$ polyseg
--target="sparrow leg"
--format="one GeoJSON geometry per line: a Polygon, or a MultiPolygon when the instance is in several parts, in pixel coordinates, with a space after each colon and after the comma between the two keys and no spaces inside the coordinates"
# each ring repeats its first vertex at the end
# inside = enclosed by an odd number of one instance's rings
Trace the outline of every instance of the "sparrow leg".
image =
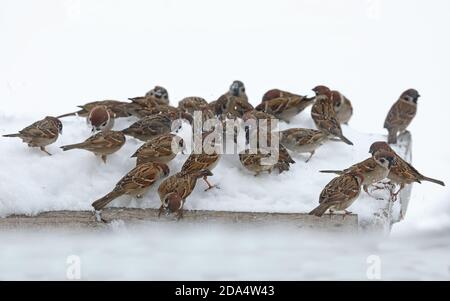
{"type": "Polygon", "coordinates": [[[45,148],[46,147],[41,146],[40,149],[42,151],[48,155],[51,156],[52,154],[48,152],[45,148]]]}
{"type": "Polygon", "coordinates": [[[352,212],[345,210],[344,211],[343,218],[344,220],[347,215],[351,215],[352,213],[352,212]]]}
{"type": "Polygon", "coordinates": [[[221,188],[216,185],[210,185],[212,184],[208,181],[206,176],[204,177],[203,178],[203,179],[206,183],[208,185],[208,189],[207,187],[204,191],[207,191],[213,188],[215,188],[219,189],[221,188]]]}
{"type": "Polygon", "coordinates": [[[403,184],[401,184],[400,187],[397,192],[393,193],[391,193],[391,197],[393,202],[397,201],[398,194],[399,194],[402,189],[403,189],[405,185],[403,184]]]}
{"type": "Polygon", "coordinates": [[[106,160],[107,156],[106,155],[102,155],[101,158],[106,165],[106,160]]]}
{"type": "Polygon", "coordinates": [[[180,209],[179,209],[176,215],[176,220],[178,221],[183,218],[183,208],[182,208],[180,209]]]}
{"type": "Polygon", "coordinates": [[[158,212],[158,217],[159,219],[162,213],[163,213],[164,209],[163,205],[161,205],[158,212]]]}
{"type": "Polygon", "coordinates": [[[333,213],[334,215],[334,211],[330,209],[329,212],[329,217],[331,220],[333,213]]]}
{"type": "Polygon", "coordinates": [[[308,163],[312,157],[314,155],[315,151],[312,151],[310,154],[310,155],[306,161],[304,162],[307,163],[308,163]]]}
{"type": "Polygon", "coordinates": [[[98,222],[109,223],[104,219],[102,218],[101,214],[101,210],[95,210],[94,212],[97,223],[98,222]]]}

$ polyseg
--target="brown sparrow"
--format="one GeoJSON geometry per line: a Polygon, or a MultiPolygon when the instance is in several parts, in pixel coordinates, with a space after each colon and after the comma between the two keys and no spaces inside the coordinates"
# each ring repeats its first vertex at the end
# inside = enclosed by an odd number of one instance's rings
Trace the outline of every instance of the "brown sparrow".
{"type": "MultiPolygon", "coordinates": [[[[200,154],[194,154],[196,153],[191,154],[185,162],[182,167],[181,172],[186,173],[194,173],[206,169],[212,171],[217,165],[220,159],[221,155],[215,152],[214,151],[211,155],[204,152],[200,154]]],[[[204,180],[208,187],[205,191],[206,191],[218,185],[213,185],[208,181],[206,177],[203,177],[204,180]]]]}
{"type": "Polygon", "coordinates": [[[187,97],[179,101],[178,105],[178,109],[182,110],[183,111],[192,115],[195,111],[201,111],[205,108],[209,106],[206,100],[200,97],[187,97]]]}
{"type": "Polygon", "coordinates": [[[344,170],[325,170],[319,172],[326,173],[335,173],[341,175],[352,172],[356,172],[360,173],[364,176],[363,187],[365,192],[369,194],[368,190],[368,186],[384,179],[388,176],[390,168],[391,168],[395,161],[395,154],[391,152],[381,151],[371,157],[344,170]]]}
{"type": "Polygon", "coordinates": [[[96,106],[90,111],[87,118],[88,126],[89,124],[92,128],[92,132],[101,131],[108,131],[112,129],[114,125],[114,113],[111,112],[106,106],[102,105],[98,106],[96,106]]]}
{"type": "Polygon", "coordinates": [[[328,183],[322,191],[320,195],[319,202],[321,204],[308,214],[320,217],[328,210],[330,210],[330,218],[334,211],[345,211],[344,217],[352,212],[345,210],[352,205],[355,200],[359,197],[362,183],[364,182],[364,175],[357,172],[350,172],[335,178],[328,183]]]}
{"type": "Polygon", "coordinates": [[[305,161],[308,162],[314,154],[316,149],[321,146],[324,142],[328,140],[328,135],[323,132],[319,130],[299,128],[292,128],[280,132],[280,143],[288,149],[295,152],[300,153],[310,153],[310,157],[305,161]]]}
{"type": "Polygon", "coordinates": [[[311,115],[317,128],[322,131],[331,136],[338,137],[342,141],[349,145],[353,145],[353,143],[343,135],[341,127],[339,123],[336,118],[336,113],[333,104],[330,99],[328,95],[321,95],[316,97],[316,100],[311,110],[311,115]]]}
{"type": "Polygon", "coordinates": [[[349,99],[344,96],[343,94],[338,91],[334,90],[330,90],[327,86],[316,86],[313,90],[316,94],[316,96],[323,95],[330,95],[331,101],[333,102],[337,121],[341,124],[348,124],[348,122],[352,116],[353,112],[353,108],[351,103],[349,99]]]}
{"type": "Polygon", "coordinates": [[[167,116],[162,114],[160,115],[152,115],[145,117],[129,126],[129,127],[121,131],[126,135],[131,136],[135,138],[143,141],[147,141],[161,134],[166,134],[171,132],[172,120],[167,116]]]}
{"type": "Polygon", "coordinates": [[[28,144],[29,147],[39,147],[41,151],[45,152],[46,154],[51,155],[45,148],[48,145],[54,143],[62,132],[63,127],[61,121],[57,118],[48,116],[43,119],[34,123],[15,134],[2,135],[5,137],[16,137],[21,138],[23,142],[28,144]]]}
{"type": "Polygon", "coordinates": [[[283,98],[297,96],[301,96],[299,95],[278,89],[271,89],[264,94],[262,98],[262,102],[263,102],[277,98],[283,98]]]}
{"type": "Polygon", "coordinates": [[[244,84],[240,81],[234,81],[230,87],[228,92],[220,97],[217,101],[214,102],[214,108],[213,110],[217,116],[226,117],[241,117],[247,111],[253,109],[252,105],[248,102],[248,98],[245,92],[245,88],[244,84]]]}
{"type": "Polygon", "coordinates": [[[126,140],[125,136],[122,132],[118,131],[108,131],[106,132],[100,132],[94,135],[81,143],[63,146],[60,148],[64,151],[75,149],[81,149],[89,151],[94,153],[95,155],[100,156],[105,164],[107,156],[112,154],[116,152],[124,145],[126,140]]]}
{"type": "Polygon", "coordinates": [[[139,97],[129,98],[132,102],[140,105],[143,106],[151,107],[157,105],[168,105],[169,103],[169,97],[168,93],[166,89],[160,86],[155,86],[152,90],[148,91],[145,96],[139,97]]]}
{"type": "Polygon", "coordinates": [[[404,160],[394,152],[390,146],[385,142],[380,141],[378,142],[374,142],[371,146],[369,152],[373,155],[383,151],[392,152],[395,156],[395,160],[390,169],[389,173],[387,177],[392,183],[400,185],[399,190],[392,196],[396,197],[401,190],[406,186],[404,185],[410,184],[414,182],[421,183],[421,181],[427,181],[435,183],[444,186],[446,184],[442,181],[424,176],[418,171],[410,164],[404,160]]]}
{"type": "Polygon", "coordinates": [[[116,198],[126,194],[135,196],[141,198],[156,181],[168,175],[169,173],[169,169],[167,165],[162,163],[154,163],[150,162],[139,165],[134,168],[118,182],[112,191],[92,204],[95,210],[100,210],[116,198]]]}
{"type": "Polygon", "coordinates": [[[155,162],[166,163],[166,164],[175,158],[179,150],[183,151],[185,147],[183,139],[173,134],[170,133],[157,136],[143,144],[131,157],[137,157],[137,165],[148,162],[155,162]]]}
{"type": "Polygon", "coordinates": [[[280,95],[285,95],[286,96],[275,98],[269,99],[270,93],[265,95],[267,100],[263,101],[262,103],[255,107],[256,110],[265,112],[273,115],[276,117],[289,123],[292,118],[301,112],[310,105],[314,102],[314,98],[310,98],[303,96],[293,94],[286,92],[280,93],[280,95]]]}
{"type": "Polygon", "coordinates": [[[242,165],[248,170],[254,173],[254,176],[258,176],[260,173],[265,172],[271,173],[274,168],[278,167],[280,174],[283,170],[283,163],[285,167],[287,163],[289,167],[289,163],[280,161],[281,156],[279,155],[277,162],[270,163],[269,159],[272,155],[269,153],[263,153],[259,148],[256,153],[252,153],[247,149],[239,153],[239,158],[242,165]],[[263,162],[264,158],[269,162],[263,162]]]}
{"type": "Polygon", "coordinates": [[[82,108],[78,111],[61,115],[56,118],[61,118],[69,116],[75,116],[77,115],[81,117],[87,117],[92,109],[97,106],[105,106],[113,113],[115,118],[127,117],[131,116],[129,109],[130,103],[113,100],[105,100],[101,101],[97,101],[88,103],[77,107],[82,108]]]}
{"type": "Polygon", "coordinates": [[[213,175],[209,169],[203,169],[192,173],[188,173],[180,172],[173,175],[163,181],[160,185],[158,189],[158,193],[161,201],[161,205],[158,216],[160,216],[164,211],[168,212],[172,212],[176,214],[177,219],[183,218],[183,206],[185,202],[187,197],[191,194],[195,187],[198,179],[202,178],[204,179],[208,177],[213,175]]]}
{"type": "Polygon", "coordinates": [[[418,98],[420,97],[419,93],[414,89],[409,89],[402,93],[400,97],[397,101],[391,108],[386,118],[384,124],[384,128],[388,129],[388,144],[395,144],[397,141],[397,133],[405,131],[415,116],[416,115],[418,98]]]}

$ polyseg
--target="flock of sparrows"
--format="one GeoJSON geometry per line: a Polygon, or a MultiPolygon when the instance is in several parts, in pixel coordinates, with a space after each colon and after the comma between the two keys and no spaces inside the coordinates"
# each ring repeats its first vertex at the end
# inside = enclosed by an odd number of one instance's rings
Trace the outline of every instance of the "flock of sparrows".
{"type": "MultiPolygon", "coordinates": [[[[248,101],[244,84],[240,81],[234,81],[227,92],[215,101],[209,102],[200,97],[188,97],[181,100],[176,107],[170,105],[168,92],[165,88],[157,86],[141,97],[130,98],[131,102],[125,102],[113,100],[96,101],[79,106],[79,111],[55,117],[47,117],[34,123],[15,134],[5,135],[3,137],[19,137],[31,147],[38,147],[50,156],[45,147],[55,142],[62,131],[62,124],[59,118],[76,115],[86,117],[94,135],[80,143],[62,146],[62,150],[83,149],[100,156],[105,163],[108,155],[115,153],[125,144],[127,135],[145,142],[132,156],[136,158],[136,166],[121,179],[110,193],[92,203],[93,208],[98,212],[117,197],[127,194],[140,198],[159,180],[165,178],[158,187],[158,192],[161,202],[160,213],[174,213],[178,219],[182,217],[184,203],[195,187],[198,179],[203,179],[208,186],[206,190],[216,187],[208,181],[221,156],[218,152],[206,153],[192,153],[183,165],[180,171],[170,176],[168,163],[178,155],[173,146],[174,140],[180,151],[185,149],[185,142],[173,132],[180,128],[173,128],[173,122],[182,118],[192,124],[194,111],[201,112],[203,120],[212,119],[222,122],[230,119],[247,121],[253,119],[257,121],[279,119],[288,123],[295,116],[312,104],[311,116],[318,129],[292,128],[279,132],[279,151],[278,160],[272,164],[264,164],[262,160],[269,155],[259,149],[259,139],[257,152],[251,152],[247,149],[239,153],[239,159],[243,166],[257,175],[262,172],[278,169],[280,173],[289,170],[290,164],[295,163],[287,150],[298,153],[310,153],[307,163],[319,147],[328,140],[337,140],[353,146],[351,141],[344,136],[341,125],[348,123],[353,113],[352,103],[341,93],[324,86],[318,86],[313,89],[315,96],[310,98],[278,89],[272,89],[265,93],[260,104],[254,107],[248,101]],[[134,116],[140,119],[127,128],[120,131],[113,130],[115,118],[134,116]]],[[[444,182],[423,176],[411,165],[398,156],[387,143],[395,145],[398,133],[405,131],[416,114],[417,101],[420,96],[416,90],[410,89],[402,93],[387,115],[384,126],[388,131],[388,143],[379,141],[372,144],[370,148],[371,157],[342,171],[321,171],[338,174],[321,192],[318,207],[311,211],[311,215],[322,216],[328,209],[331,215],[335,211],[345,211],[358,197],[362,188],[369,194],[368,187],[386,178],[400,186],[397,192],[391,192],[394,199],[404,186],[413,182],[430,181],[444,186],[444,182]]],[[[259,128],[246,127],[246,139],[253,135],[259,134],[259,128]]],[[[202,132],[203,140],[207,139],[208,132],[202,132]]]]}

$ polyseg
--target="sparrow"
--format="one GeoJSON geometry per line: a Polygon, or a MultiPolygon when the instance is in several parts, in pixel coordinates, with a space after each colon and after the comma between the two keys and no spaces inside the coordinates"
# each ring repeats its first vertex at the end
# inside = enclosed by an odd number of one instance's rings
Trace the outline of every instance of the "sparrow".
{"type": "MultiPolygon", "coordinates": [[[[212,171],[217,165],[221,157],[217,152],[213,152],[210,154],[203,152],[199,154],[192,153],[185,162],[182,167],[181,172],[186,173],[194,173],[206,169],[212,171]]],[[[202,178],[208,186],[208,188],[204,190],[206,191],[215,187],[218,188],[218,185],[213,185],[208,181],[206,177],[202,178]]]]}
{"type": "Polygon", "coordinates": [[[262,98],[262,102],[263,102],[277,98],[283,98],[287,97],[300,96],[300,95],[278,89],[271,89],[264,94],[262,98]]]}
{"type": "Polygon", "coordinates": [[[343,135],[341,127],[339,123],[336,118],[336,113],[333,104],[330,99],[328,95],[321,95],[316,97],[316,100],[311,110],[311,115],[317,128],[327,134],[331,136],[337,137],[346,144],[353,145],[353,143],[343,135]]]}
{"type": "Polygon", "coordinates": [[[335,90],[331,90],[325,86],[321,85],[316,87],[312,90],[316,93],[316,96],[323,95],[330,95],[330,98],[334,105],[334,108],[336,113],[336,117],[337,121],[341,124],[347,124],[352,116],[353,112],[353,108],[351,103],[349,99],[347,98],[340,92],[335,90]]]}
{"type": "Polygon", "coordinates": [[[253,106],[248,102],[248,98],[246,94],[244,84],[240,81],[235,80],[231,85],[228,92],[220,97],[218,100],[213,103],[213,110],[217,116],[226,117],[230,117],[230,115],[235,118],[240,117],[247,111],[253,109],[253,106]]]}
{"type": "Polygon", "coordinates": [[[178,109],[192,115],[196,111],[203,111],[201,110],[209,106],[206,100],[200,97],[187,97],[179,101],[178,105],[178,109]]]}
{"type": "Polygon", "coordinates": [[[171,132],[172,120],[166,115],[161,114],[159,115],[152,115],[145,117],[129,126],[129,127],[121,131],[126,135],[131,136],[135,138],[143,141],[147,141],[161,134],[166,134],[171,132]]]}
{"type": "Polygon", "coordinates": [[[257,106],[255,108],[256,110],[271,114],[280,119],[288,123],[289,123],[292,118],[301,112],[310,105],[314,103],[314,98],[310,98],[303,96],[292,94],[284,92],[279,95],[286,95],[287,96],[269,99],[266,92],[266,100],[262,102],[257,106]]]}
{"type": "Polygon", "coordinates": [[[167,90],[163,87],[159,86],[155,86],[154,88],[146,93],[145,96],[130,98],[128,99],[130,100],[134,103],[138,104],[142,106],[151,107],[157,105],[168,105],[169,103],[169,96],[167,90]]]}
{"type": "Polygon", "coordinates": [[[177,219],[183,218],[183,206],[187,197],[191,194],[195,187],[198,179],[202,178],[204,179],[209,176],[213,175],[210,170],[206,169],[201,170],[190,173],[180,172],[173,175],[163,181],[158,188],[158,192],[161,202],[161,208],[160,206],[158,217],[165,211],[175,213],[177,219]]]}
{"type": "Polygon", "coordinates": [[[357,172],[350,172],[337,177],[331,180],[322,191],[319,198],[319,206],[312,210],[309,215],[321,216],[328,210],[330,210],[330,218],[334,211],[345,211],[344,217],[352,212],[345,210],[352,205],[355,200],[359,197],[362,183],[364,182],[364,175],[357,172]]]}
{"type": "Polygon", "coordinates": [[[116,198],[126,194],[136,196],[137,198],[141,198],[155,182],[162,178],[166,177],[169,173],[169,169],[167,165],[163,163],[156,163],[148,162],[137,166],[134,168],[118,182],[112,191],[103,197],[92,203],[95,210],[100,210],[116,198]]]}
{"type": "Polygon", "coordinates": [[[61,115],[56,118],[61,118],[65,117],[72,116],[88,117],[89,113],[94,107],[99,106],[105,106],[113,113],[115,118],[130,117],[129,109],[130,103],[113,100],[105,100],[101,101],[97,101],[88,103],[77,107],[82,108],[78,111],[61,115]]]}
{"type": "Polygon", "coordinates": [[[242,165],[248,170],[254,173],[254,176],[257,176],[263,172],[271,173],[273,169],[279,162],[279,160],[273,162],[270,158],[272,154],[268,153],[264,153],[259,149],[254,153],[250,152],[249,148],[239,153],[239,158],[242,165]],[[267,162],[262,161],[266,158],[267,162]]]}
{"type": "Polygon", "coordinates": [[[51,155],[45,148],[48,145],[54,143],[62,132],[63,127],[61,121],[57,118],[48,116],[43,119],[36,122],[14,134],[3,135],[3,137],[16,137],[21,138],[23,142],[28,144],[29,147],[39,147],[41,151],[45,152],[46,154],[51,155]]]}
{"type": "Polygon", "coordinates": [[[112,154],[116,152],[124,145],[126,140],[125,136],[122,132],[118,131],[108,131],[106,132],[100,132],[92,136],[83,142],[76,144],[62,146],[61,149],[64,151],[75,149],[81,149],[89,151],[94,153],[95,155],[100,156],[105,164],[107,156],[112,154]]]}
{"type": "Polygon", "coordinates": [[[387,143],[382,141],[378,141],[373,143],[370,148],[368,152],[375,156],[377,153],[385,151],[393,153],[395,156],[395,160],[390,169],[389,173],[387,177],[392,183],[400,185],[400,187],[396,193],[393,193],[394,199],[395,200],[398,194],[406,185],[414,182],[421,183],[421,181],[427,181],[441,185],[441,186],[445,186],[445,183],[442,181],[424,176],[418,171],[410,164],[401,158],[387,143]]]}
{"type": "Polygon", "coordinates": [[[311,153],[306,162],[308,162],[314,154],[317,148],[321,146],[324,142],[328,140],[328,135],[320,130],[309,129],[299,128],[291,128],[280,132],[280,143],[289,150],[299,153],[311,153]]]}
{"type": "Polygon", "coordinates": [[[174,159],[179,151],[183,151],[185,148],[184,140],[180,137],[170,133],[162,134],[151,139],[145,143],[131,156],[132,158],[137,157],[137,165],[148,162],[154,162],[167,163],[174,159]]]}
{"type": "Polygon", "coordinates": [[[113,113],[104,105],[99,105],[91,109],[87,118],[87,122],[92,128],[92,132],[101,131],[108,131],[112,129],[114,125],[114,113],[113,113]]]}
{"type": "Polygon", "coordinates": [[[384,151],[380,151],[371,157],[359,163],[355,164],[348,168],[343,170],[323,170],[319,172],[326,173],[334,173],[340,175],[352,172],[356,172],[360,173],[364,176],[363,187],[364,191],[368,194],[370,194],[368,191],[368,186],[380,181],[384,179],[388,176],[390,169],[395,162],[395,154],[391,152],[384,151]]]}
{"type": "Polygon", "coordinates": [[[156,106],[148,107],[141,106],[135,107],[130,109],[130,114],[141,119],[148,116],[157,115],[167,115],[171,120],[182,119],[186,119],[191,125],[193,120],[192,115],[177,108],[169,105],[154,105],[156,106]]]}
{"type": "Polygon", "coordinates": [[[417,109],[417,101],[420,96],[417,90],[413,89],[409,89],[402,93],[399,99],[393,105],[388,113],[384,123],[384,128],[388,130],[388,143],[393,144],[397,143],[397,133],[405,131],[415,116],[417,109]]]}

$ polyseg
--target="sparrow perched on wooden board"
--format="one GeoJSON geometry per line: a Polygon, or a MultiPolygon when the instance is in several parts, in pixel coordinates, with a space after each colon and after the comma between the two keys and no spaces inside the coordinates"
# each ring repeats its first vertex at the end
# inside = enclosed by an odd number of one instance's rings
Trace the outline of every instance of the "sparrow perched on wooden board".
{"type": "Polygon", "coordinates": [[[164,134],[170,133],[172,130],[172,120],[166,115],[161,114],[159,115],[152,115],[145,117],[129,126],[129,127],[121,131],[126,135],[131,136],[135,138],[143,141],[147,141],[159,135],[164,134]]]}
{"type": "Polygon", "coordinates": [[[200,111],[205,108],[208,107],[208,103],[204,98],[198,97],[187,97],[179,101],[178,105],[178,109],[182,110],[183,111],[192,115],[195,111],[200,111]]]}
{"type": "Polygon", "coordinates": [[[309,129],[299,128],[292,128],[280,132],[280,143],[288,149],[294,152],[301,153],[311,153],[306,162],[308,162],[314,154],[317,148],[321,146],[324,142],[328,140],[328,135],[320,130],[309,129]]]}
{"type": "Polygon", "coordinates": [[[185,145],[183,139],[175,134],[168,133],[157,136],[143,144],[131,157],[137,157],[137,165],[148,162],[155,162],[166,163],[166,164],[175,158],[179,151],[183,151],[185,149],[185,145]]]}
{"type": "Polygon", "coordinates": [[[364,175],[357,172],[350,172],[337,177],[331,180],[322,191],[319,198],[319,206],[313,210],[308,214],[320,217],[328,210],[330,210],[330,218],[334,211],[345,211],[344,217],[352,212],[345,210],[352,205],[355,200],[359,197],[362,183],[364,182],[364,175]]]}
{"type": "Polygon", "coordinates": [[[16,137],[21,138],[23,142],[28,144],[29,147],[39,147],[41,151],[45,152],[46,154],[51,155],[45,148],[48,145],[54,143],[62,132],[63,127],[61,121],[57,118],[48,116],[43,119],[38,121],[14,134],[3,135],[3,137],[16,137]]]}
{"type": "Polygon", "coordinates": [[[122,132],[118,131],[109,131],[105,132],[100,132],[92,136],[83,142],[81,143],[62,146],[61,149],[64,151],[75,149],[81,149],[86,150],[92,152],[96,155],[100,156],[104,163],[106,163],[107,156],[112,154],[116,152],[125,144],[126,140],[125,136],[122,132]]]}
{"type": "Polygon", "coordinates": [[[169,96],[167,90],[163,87],[159,86],[155,86],[152,90],[148,91],[145,96],[130,98],[128,99],[130,100],[134,103],[138,104],[142,106],[151,107],[157,105],[168,105],[169,103],[169,96]]]}
{"type": "Polygon", "coordinates": [[[341,127],[339,123],[336,118],[336,113],[334,109],[334,106],[329,97],[329,95],[321,95],[316,97],[314,105],[312,106],[311,113],[312,118],[317,128],[331,136],[337,137],[342,141],[349,145],[353,145],[353,143],[343,135],[341,127]]]}
{"type": "Polygon", "coordinates": [[[203,179],[213,175],[210,170],[206,169],[201,170],[190,173],[180,172],[173,175],[163,181],[158,188],[158,193],[161,201],[161,205],[158,216],[165,211],[175,213],[178,220],[183,217],[183,206],[187,197],[191,194],[195,187],[198,179],[203,178],[203,179]]]}
{"type": "Polygon", "coordinates": [[[92,132],[101,131],[108,131],[112,129],[114,125],[114,113],[111,112],[106,106],[102,105],[98,106],[96,106],[90,111],[87,118],[88,126],[89,124],[92,128],[92,132]]]}
{"type": "Polygon", "coordinates": [[[406,130],[409,125],[415,116],[417,111],[417,103],[420,96],[417,90],[413,89],[409,89],[402,93],[399,99],[393,105],[389,111],[384,123],[384,128],[388,129],[388,143],[393,144],[397,143],[397,134],[406,130]]]}
{"type": "Polygon", "coordinates": [[[265,94],[265,99],[263,96],[263,101],[259,105],[255,107],[256,110],[265,112],[273,115],[276,117],[289,123],[292,118],[297,115],[310,105],[314,103],[314,97],[310,98],[303,96],[298,95],[287,92],[276,90],[271,90],[265,94]],[[282,96],[275,98],[271,98],[279,92],[278,94],[282,96]]]}
{"type": "Polygon", "coordinates": [[[325,86],[321,85],[316,87],[312,90],[316,93],[316,96],[323,95],[329,95],[332,102],[333,102],[337,121],[341,124],[347,124],[352,116],[353,112],[353,108],[351,103],[349,99],[347,98],[340,92],[335,90],[331,90],[325,86]]]}
{"type": "Polygon", "coordinates": [[[253,106],[248,102],[248,98],[246,94],[244,84],[240,81],[234,81],[230,87],[228,92],[220,97],[218,100],[213,103],[213,110],[217,116],[229,118],[232,116],[233,118],[240,117],[247,111],[253,109],[253,106]]]}
{"type": "Polygon", "coordinates": [[[424,176],[418,171],[409,163],[402,159],[385,141],[379,141],[372,144],[369,151],[373,156],[380,152],[386,151],[395,154],[395,160],[390,169],[389,173],[387,177],[392,183],[400,185],[400,187],[397,192],[393,194],[395,201],[395,198],[402,189],[407,185],[415,182],[420,183],[423,181],[427,181],[441,185],[445,187],[445,183],[442,181],[424,176]]]}
{"type": "Polygon", "coordinates": [[[365,192],[369,194],[368,190],[368,186],[375,183],[387,178],[390,169],[395,162],[395,154],[391,152],[384,151],[380,151],[371,157],[359,163],[355,164],[348,168],[343,170],[324,170],[319,172],[326,173],[334,173],[340,175],[353,172],[361,173],[364,177],[363,186],[365,192]]]}
{"type": "Polygon", "coordinates": [[[113,200],[123,195],[132,195],[141,198],[155,182],[164,177],[168,176],[169,172],[169,169],[167,165],[163,163],[148,162],[139,165],[134,168],[118,182],[112,191],[92,204],[95,210],[99,210],[103,208],[113,200]]]}
{"type": "Polygon", "coordinates": [[[77,115],[81,117],[87,117],[92,109],[97,106],[105,106],[113,113],[115,118],[127,117],[131,116],[129,110],[130,103],[126,102],[119,101],[113,100],[105,100],[101,101],[97,101],[88,103],[77,107],[82,108],[78,111],[61,115],[56,118],[61,118],[71,116],[75,116],[77,115]]]}

